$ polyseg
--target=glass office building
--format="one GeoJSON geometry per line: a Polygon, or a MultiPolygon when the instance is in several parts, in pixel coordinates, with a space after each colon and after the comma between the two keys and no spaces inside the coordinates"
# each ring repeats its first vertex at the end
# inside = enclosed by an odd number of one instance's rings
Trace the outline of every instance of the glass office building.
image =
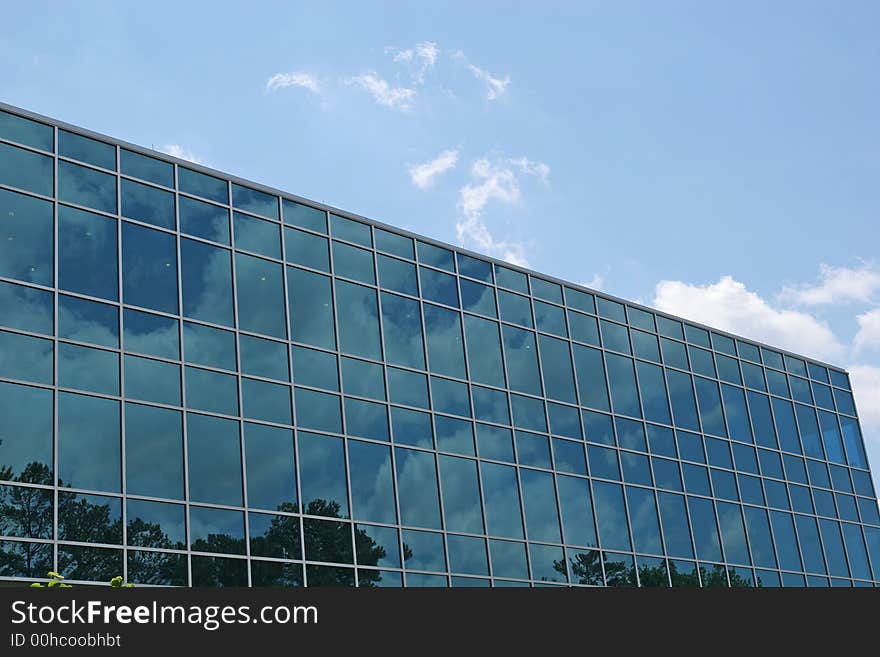
{"type": "Polygon", "coordinates": [[[57,570],[76,582],[104,582],[119,574],[138,584],[213,586],[872,586],[880,582],[880,517],[847,374],[842,370],[420,237],[351,214],[3,105],[0,114],[0,579],[15,583],[57,570]]]}

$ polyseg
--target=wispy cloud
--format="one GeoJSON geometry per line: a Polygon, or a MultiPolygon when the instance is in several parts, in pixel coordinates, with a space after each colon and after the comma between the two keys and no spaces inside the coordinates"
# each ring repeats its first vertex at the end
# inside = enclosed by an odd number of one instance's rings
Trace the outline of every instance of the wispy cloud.
{"type": "Polygon", "coordinates": [[[316,77],[309,73],[302,71],[295,71],[286,73],[278,73],[270,77],[266,83],[266,92],[270,93],[286,87],[298,87],[303,88],[319,96],[322,91],[321,85],[316,77]]]}
{"type": "Polygon", "coordinates": [[[486,99],[490,101],[499,99],[505,94],[510,83],[510,76],[506,75],[502,78],[493,77],[488,71],[471,63],[462,51],[456,51],[453,55],[453,59],[460,60],[475,77],[486,85],[486,99]]]}
{"type": "Polygon", "coordinates": [[[372,71],[347,79],[345,83],[360,87],[369,93],[378,104],[403,112],[409,111],[416,96],[416,91],[410,88],[397,86],[393,86],[386,80],[373,71],[372,71]]]}
{"type": "MultiPolygon", "coordinates": [[[[867,364],[853,364],[848,367],[852,388],[856,401],[860,422],[865,433],[865,438],[869,448],[880,446],[880,367],[867,364]]],[[[876,465],[876,455],[872,455],[872,459],[876,465]]]]}
{"type": "Polygon", "coordinates": [[[515,264],[526,266],[527,262],[525,245],[518,241],[495,238],[482,218],[482,213],[489,202],[494,200],[506,204],[515,204],[521,199],[520,174],[536,177],[546,183],[550,168],[542,162],[534,162],[525,158],[508,158],[495,161],[485,157],[479,159],[472,164],[470,172],[472,182],[459,189],[459,206],[460,218],[456,225],[457,238],[463,244],[471,244],[482,250],[515,264]]]}
{"type": "Polygon", "coordinates": [[[421,189],[427,189],[432,186],[436,178],[455,167],[458,160],[459,154],[457,149],[448,149],[441,152],[437,157],[430,161],[423,163],[410,166],[408,170],[412,183],[417,187],[421,189]]]}
{"type": "Polygon", "coordinates": [[[600,290],[604,287],[605,279],[601,274],[595,273],[590,280],[578,283],[581,286],[595,290],[600,290]]]}
{"type": "Polygon", "coordinates": [[[157,150],[171,156],[192,162],[198,164],[203,164],[205,163],[203,159],[182,146],[177,144],[167,144],[158,146],[157,150]]]}
{"type": "Polygon", "coordinates": [[[411,74],[414,84],[420,85],[424,83],[426,74],[436,63],[440,53],[440,50],[435,42],[425,41],[416,44],[413,48],[401,49],[393,46],[389,46],[385,48],[386,53],[394,53],[393,62],[404,64],[411,67],[411,74]]]}
{"type": "Polygon", "coordinates": [[[859,354],[867,350],[876,350],[880,351],[880,308],[876,308],[865,313],[858,315],[856,319],[859,326],[859,329],[855,336],[853,344],[853,349],[855,354],[859,354]]]}
{"type": "Polygon", "coordinates": [[[871,302],[880,288],[880,270],[874,263],[866,262],[856,268],[830,266],[821,263],[818,283],[789,286],[784,287],[780,295],[780,299],[802,305],[814,306],[848,302],[871,302]]]}

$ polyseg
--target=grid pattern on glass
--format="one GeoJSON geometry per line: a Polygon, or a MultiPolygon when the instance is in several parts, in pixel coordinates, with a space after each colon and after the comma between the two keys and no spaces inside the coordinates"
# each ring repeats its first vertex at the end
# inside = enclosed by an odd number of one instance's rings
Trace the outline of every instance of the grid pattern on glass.
{"type": "MultiPolygon", "coordinates": [[[[12,522],[2,527],[0,548],[11,557],[0,578],[41,577],[46,563],[83,582],[122,572],[132,581],[151,584],[422,585],[504,584],[769,586],[797,582],[871,583],[880,578],[880,520],[846,374],[821,365],[595,295],[334,212],[329,222],[333,248],[328,248],[326,213],[231,180],[173,165],[175,186],[160,177],[163,167],[127,157],[113,197],[104,178],[93,178],[95,190],[72,201],[116,226],[117,238],[99,244],[112,273],[79,280],[105,281],[97,302],[89,284],[29,275],[26,267],[12,267],[0,282],[1,314],[0,421],[3,434],[18,438],[0,447],[4,504],[21,505],[26,498],[59,521],[51,528],[12,522]],[[218,241],[215,212],[194,213],[185,230],[182,222],[129,212],[116,200],[127,179],[146,193],[158,183],[175,191],[171,214],[180,214],[185,193],[211,200],[226,218],[249,211],[218,241]],[[296,229],[324,255],[315,260],[283,235],[296,229]],[[97,424],[85,442],[103,461],[97,469],[82,451],[84,427],[97,424]],[[72,526],[78,508],[94,511],[94,527],[72,526]],[[140,246],[137,257],[125,257],[126,240],[140,246]]],[[[106,140],[78,140],[66,154],[112,180],[106,140]]],[[[54,189],[52,168],[39,165],[10,194],[54,189]]],[[[58,263],[74,259],[59,239],[58,263]]],[[[47,260],[36,248],[22,259],[47,260]]],[[[21,136],[7,147],[31,146],[21,136]]]]}

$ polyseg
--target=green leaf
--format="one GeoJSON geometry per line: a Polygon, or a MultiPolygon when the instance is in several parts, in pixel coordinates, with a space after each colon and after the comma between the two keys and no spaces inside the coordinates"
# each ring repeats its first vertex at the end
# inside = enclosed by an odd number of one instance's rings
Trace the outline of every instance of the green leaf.
{"type": "Polygon", "coordinates": [[[52,571],[51,571],[47,573],[47,577],[58,579],[65,579],[64,576],[56,572],[52,571]]]}
{"type": "Polygon", "coordinates": [[[43,586],[43,584],[38,582],[35,582],[31,584],[30,587],[37,588],[42,588],[43,586]]]}

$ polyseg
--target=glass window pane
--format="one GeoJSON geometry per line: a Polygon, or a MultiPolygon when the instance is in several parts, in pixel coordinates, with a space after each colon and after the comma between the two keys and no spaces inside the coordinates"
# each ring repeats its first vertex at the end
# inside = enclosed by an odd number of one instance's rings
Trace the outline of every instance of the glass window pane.
{"type": "Polygon", "coordinates": [[[344,391],[349,394],[384,400],[386,399],[383,369],[381,365],[350,358],[342,357],[342,372],[344,391]]]}
{"type": "Polygon", "coordinates": [[[227,208],[180,196],[178,212],[181,232],[224,244],[228,246],[230,242],[229,223],[229,212],[227,208]]]}
{"type": "Polygon", "coordinates": [[[232,559],[215,557],[193,556],[191,560],[192,568],[192,586],[218,587],[239,586],[247,586],[247,561],[240,559],[232,559]]]}
{"type": "Polygon", "coordinates": [[[547,404],[550,424],[550,431],[555,434],[568,437],[581,439],[583,437],[578,409],[577,408],[551,402],[547,404]]]}
{"type": "Polygon", "coordinates": [[[493,288],[481,284],[466,280],[460,280],[462,300],[462,306],[465,310],[493,317],[497,317],[497,312],[493,288]]]}
{"type": "MultiPolygon", "coordinates": [[[[59,386],[67,388],[73,388],[110,395],[119,395],[119,355],[115,352],[107,351],[74,345],[60,343],[58,353],[58,370],[59,386]]],[[[0,343],[4,342],[0,337],[0,343]]]]}
{"type": "Polygon", "coordinates": [[[593,317],[574,312],[569,311],[568,316],[569,325],[572,339],[594,345],[599,347],[599,332],[597,320],[593,317]]]}
{"type": "Polygon", "coordinates": [[[691,544],[691,537],[684,496],[670,493],[659,492],[658,496],[660,513],[666,547],[666,553],[671,556],[693,558],[693,548],[691,544]]]}
{"type": "Polygon", "coordinates": [[[490,263],[461,253],[456,253],[460,275],[467,276],[492,284],[492,267],[490,263]]]}
{"type": "Polygon", "coordinates": [[[52,127],[32,120],[0,110],[0,137],[49,152],[54,150],[54,131],[52,127]]]}
{"type": "Polygon", "coordinates": [[[248,506],[259,508],[291,512],[298,512],[293,432],[287,429],[249,423],[244,423],[244,434],[247,469],[247,492],[248,506]]]}
{"type": "Polygon", "coordinates": [[[278,224],[253,217],[237,212],[233,212],[233,220],[235,244],[236,249],[249,251],[277,259],[281,259],[281,228],[278,224]]]}
{"type": "MultiPolygon", "coordinates": [[[[305,549],[305,558],[311,560],[344,563],[353,563],[352,536],[352,528],[349,523],[334,521],[317,520],[305,518],[303,522],[303,530],[305,549]]],[[[314,582],[309,583],[314,586],[314,582]]]]}
{"type": "Polygon", "coordinates": [[[773,423],[770,408],[769,398],[765,395],[760,394],[750,391],[747,393],[751,419],[757,444],[774,448],[778,448],[775,429],[773,423]]]}
{"type": "Polygon", "coordinates": [[[308,514],[347,518],[349,516],[343,439],[304,432],[298,432],[300,478],[301,482],[303,510],[308,514]]]}
{"type": "Polygon", "coordinates": [[[59,337],[84,342],[113,347],[119,347],[119,334],[118,311],[117,307],[76,298],[59,295],[59,337]]]}
{"type": "MultiPolygon", "coordinates": [[[[354,518],[364,520],[388,523],[396,523],[396,519],[391,454],[389,447],[354,440],[350,440],[348,444],[350,477],[351,477],[352,513],[354,518]]],[[[399,568],[399,562],[393,565],[399,568]]]]}
{"type": "Polygon", "coordinates": [[[116,170],[116,151],[115,146],[64,130],[59,130],[59,155],[74,159],[107,169],[116,170]]]}
{"type": "Polygon", "coordinates": [[[124,309],[123,314],[123,347],[126,351],[143,353],[176,360],[180,358],[179,339],[179,324],[177,320],[162,316],[129,309],[124,309]]]}
{"type": "Polygon", "coordinates": [[[281,338],[286,338],[286,321],[284,315],[282,269],[281,265],[248,255],[237,253],[235,257],[235,270],[239,328],[245,330],[281,338]]]}
{"type": "Polygon", "coordinates": [[[467,384],[431,376],[431,383],[432,405],[434,410],[439,412],[467,417],[471,416],[470,402],[467,384]]]}
{"type": "Polygon", "coordinates": [[[587,471],[584,448],[583,442],[552,438],[554,462],[557,470],[570,473],[586,475],[587,471]]]}
{"type": "Polygon", "coordinates": [[[523,431],[515,431],[518,460],[520,464],[550,469],[552,468],[549,442],[548,437],[523,431]]]}
{"type": "Polygon", "coordinates": [[[727,425],[730,431],[730,437],[735,440],[739,440],[745,442],[754,442],[751,430],[749,423],[748,412],[743,391],[739,388],[722,384],[721,389],[727,421],[727,425]]]}
{"type": "MultiPolygon", "coordinates": [[[[246,550],[245,539],[244,514],[239,511],[190,506],[190,546],[193,551],[239,554],[244,554],[246,550]]],[[[195,581],[195,571],[193,575],[195,581]]]]}
{"type": "Polygon", "coordinates": [[[336,345],[333,312],[333,305],[330,278],[288,266],[287,270],[291,328],[293,340],[333,349],[336,345]]]}
{"type": "Polygon", "coordinates": [[[53,285],[53,208],[51,203],[13,192],[0,189],[0,275],[49,286],[53,285]]]}
{"type": "Polygon", "coordinates": [[[251,555],[291,559],[302,559],[300,533],[300,518],[290,516],[248,513],[248,518],[251,555]]]}
{"type": "Polygon", "coordinates": [[[532,294],[536,297],[557,303],[562,303],[562,292],[561,288],[558,284],[531,276],[530,278],[531,282],[532,294]]]}
{"type": "Polygon", "coordinates": [[[443,535],[435,532],[404,530],[402,537],[403,541],[405,566],[408,569],[442,571],[446,570],[446,562],[443,543],[443,535]]]}
{"type": "Polygon", "coordinates": [[[233,183],[232,186],[232,192],[233,204],[236,208],[275,219],[278,219],[278,200],[275,196],[250,188],[233,183]]]}
{"type": "Polygon", "coordinates": [[[187,413],[186,417],[189,496],[192,501],[241,506],[243,502],[242,488],[241,448],[238,421],[230,420],[191,413],[187,413]]]}
{"type": "MultiPolygon", "coordinates": [[[[183,438],[181,412],[131,403],[125,403],[126,490],[128,494],[177,499],[184,499],[183,438]]],[[[172,547],[168,546],[144,546],[149,547],[172,547]]]]}
{"type": "Polygon", "coordinates": [[[0,183],[47,196],[53,196],[53,158],[5,144],[0,144],[0,183]]]}
{"type": "Polygon", "coordinates": [[[173,230],[176,226],[174,198],[173,193],[122,178],[121,185],[121,214],[128,218],[173,230]]]}
{"type": "Polygon", "coordinates": [[[419,369],[425,369],[424,351],[421,326],[421,315],[418,301],[383,292],[381,296],[383,333],[385,349],[385,357],[387,362],[411,367],[419,369]]]}
{"type": "Polygon", "coordinates": [[[790,514],[771,510],[771,523],[780,567],[789,570],[801,570],[801,564],[793,522],[790,514]]]}
{"type": "Polygon", "coordinates": [[[562,519],[566,544],[586,546],[593,546],[597,545],[588,480],[569,476],[557,476],[557,482],[562,519]]]}
{"type": "Polygon", "coordinates": [[[668,424],[672,422],[669,411],[669,404],[663,372],[661,367],[637,361],[636,365],[645,416],[647,420],[668,424]]]}
{"type": "Polygon", "coordinates": [[[542,370],[544,374],[544,384],[547,397],[576,404],[571,356],[568,342],[547,336],[541,335],[539,339],[540,343],[542,370]]]}
{"type": "MultiPolygon", "coordinates": [[[[294,374],[294,383],[337,391],[339,390],[337,363],[336,355],[302,347],[293,346],[292,350],[294,374]]],[[[266,363],[267,367],[271,361],[267,359],[266,363]]],[[[247,336],[241,335],[242,341],[247,336]]],[[[285,364],[284,371],[287,369],[285,364]]]]}
{"type": "Polygon", "coordinates": [[[632,527],[634,547],[636,551],[657,554],[662,554],[662,544],[656,504],[653,492],[648,489],[626,486],[626,496],[632,527]]]}
{"type": "Polygon", "coordinates": [[[564,311],[559,307],[538,301],[535,301],[534,308],[536,323],[538,330],[555,334],[566,338],[568,334],[566,328],[564,311]]]}
{"type": "Polygon", "coordinates": [[[357,563],[361,565],[400,568],[402,566],[401,562],[398,530],[394,528],[357,524],[355,528],[355,543],[357,563]]]}
{"type": "Polygon", "coordinates": [[[234,333],[189,322],[183,322],[183,330],[185,361],[230,370],[236,370],[236,349],[234,333]]]}
{"type": "Polygon", "coordinates": [[[441,484],[442,483],[445,526],[448,531],[456,531],[472,533],[483,533],[484,529],[477,473],[477,466],[475,460],[440,455],[439,460],[441,484]]]}
{"type": "Polygon", "coordinates": [[[115,220],[91,213],[59,205],[59,251],[58,255],[59,287],[78,293],[114,300],[118,299],[117,286],[117,224],[115,220]]]}
{"type": "Polygon", "coordinates": [[[459,303],[457,286],[455,277],[451,275],[422,267],[419,267],[419,273],[421,284],[422,295],[425,299],[450,306],[458,307],[459,303]]]}
{"type": "Polygon", "coordinates": [[[175,236],[127,223],[123,223],[122,230],[123,300],[128,304],[150,308],[174,314],[178,312],[177,290],[176,247],[175,236]]]}
{"type": "Polygon", "coordinates": [[[822,540],[825,549],[825,553],[828,563],[828,571],[833,576],[848,577],[850,573],[847,564],[846,556],[841,538],[840,525],[838,522],[832,520],[820,519],[819,523],[822,540]]]}
{"type": "Polygon", "coordinates": [[[326,233],[327,229],[326,212],[288,199],[282,199],[282,208],[285,223],[305,228],[319,232],[326,233]]]}
{"type": "Polygon", "coordinates": [[[495,271],[496,281],[498,285],[520,292],[528,294],[528,287],[526,275],[511,269],[495,264],[495,271]]]}
{"type": "Polygon", "coordinates": [[[720,542],[713,504],[710,500],[688,496],[688,502],[696,549],[698,558],[714,561],[722,561],[722,556],[720,542]]]}
{"type": "MultiPolygon", "coordinates": [[[[480,467],[486,513],[487,530],[490,535],[517,538],[523,538],[522,520],[519,494],[515,468],[491,463],[481,463],[480,467]]],[[[481,438],[481,452],[483,443],[481,438]]]]}
{"type": "Polygon", "coordinates": [[[414,257],[413,243],[411,239],[382,229],[375,228],[376,249],[406,258],[413,259],[414,257]]]}
{"type": "Polygon", "coordinates": [[[474,417],[477,419],[506,424],[510,424],[510,416],[508,410],[508,401],[506,393],[479,387],[473,386],[472,391],[474,406],[474,417]]]}
{"type": "Polygon", "coordinates": [[[87,489],[120,492],[121,482],[121,439],[119,402],[69,393],[58,393],[58,469],[59,485],[87,489]],[[95,461],[94,454],[101,454],[101,461],[95,461]]]}
{"type": "Polygon", "coordinates": [[[234,375],[224,374],[187,366],[185,370],[186,380],[186,392],[187,406],[191,408],[230,415],[238,415],[239,411],[237,381],[234,375]]]}
{"type": "Polygon", "coordinates": [[[241,378],[243,416],[251,418],[281,424],[292,424],[290,400],[290,388],[286,386],[247,378],[241,378]]]}
{"type": "Polygon", "coordinates": [[[526,556],[525,543],[493,539],[489,541],[493,572],[494,576],[518,578],[524,579],[528,578],[528,569],[526,556]]]}
{"type": "Polygon", "coordinates": [[[440,529],[441,525],[435,459],[433,454],[400,448],[395,448],[395,454],[401,521],[404,525],[420,526],[440,529]]]}
{"type": "Polygon", "coordinates": [[[368,247],[372,247],[371,233],[370,226],[366,224],[330,213],[331,231],[333,236],[351,242],[368,247]]]}
{"type": "Polygon", "coordinates": [[[671,370],[666,370],[675,425],[682,428],[695,430],[699,430],[699,424],[697,416],[691,377],[690,375],[671,370]]]}
{"type": "Polygon", "coordinates": [[[595,505],[600,543],[605,548],[613,549],[630,550],[631,546],[622,489],[621,485],[602,482],[594,482],[595,505]]]}
{"type": "Polygon", "coordinates": [[[632,359],[612,354],[606,354],[606,363],[608,371],[613,408],[615,412],[636,417],[642,416],[639,404],[639,400],[633,367],[632,359]]]}
{"type": "Polygon", "coordinates": [[[452,252],[446,249],[433,245],[419,241],[417,245],[418,258],[420,262],[449,271],[454,272],[455,270],[454,256],[452,252]]]}
{"type": "Polygon", "coordinates": [[[121,173],[135,177],[168,187],[174,187],[173,165],[151,157],[121,148],[120,153],[120,167],[121,173]]]}
{"type": "Polygon", "coordinates": [[[609,409],[608,395],[601,352],[598,350],[573,344],[580,401],[582,405],[605,410],[609,409]]]}
{"type": "Polygon", "coordinates": [[[530,301],[527,297],[499,290],[498,297],[501,319],[505,321],[522,325],[531,328],[533,327],[530,301]]]}
{"type": "Polygon", "coordinates": [[[857,421],[851,418],[844,417],[840,417],[842,431],[848,459],[851,466],[863,468],[867,468],[868,466],[861,434],[857,421]]]}
{"type": "MultiPolygon", "coordinates": [[[[447,540],[450,565],[450,571],[455,572],[482,575],[488,575],[488,565],[485,539],[465,536],[448,535],[447,540]]],[[[467,579],[467,585],[477,585],[482,580],[467,579]]],[[[484,585],[488,587],[488,579],[484,585]]]]}
{"type": "Polygon", "coordinates": [[[846,546],[846,551],[853,577],[867,579],[871,579],[871,573],[862,533],[858,525],[847,523],[842,524],[844,541],[846,546]]]}
{"type": "Polygon", "coordinates": [[[395,442],[420,447],[433,448],[433,439],[430,416],[426,413],[393,407],[392,412],[392,427],[395,442]]]}
{"type": "Polygon", "coordinates": [[[406,294],[418,296],[418,286],[415,266],[409,263],[382,255],[378,255],[377,260],[380,286],[406,294]]]}
{"type": "Polygon", "coordinates": [[[381,356],[376,292],[369,288],[337,280],[335,284],[337,299],[337,317],[338,317],[340,349],[345,352],[379,360],[381,356]]]}
{"type": "Polygon", "coordinates": [[[287,349],[287,344],[246,335],[239,334],[239,344],[242,373],[285,381],[289,380],[287,349]]]}
{"type": "Polygon", "coordinates": [[[540,376],[536,354],[534,333],[521,329],[509,326],[503,326],[503,338],[510,389],[537,395],[541,394],[540,376]]]}
{"type": "Polygon", "coordinates": [[[424,408],[428,408],[428,398],[427,379],[424,374],[393,368],[388,368],[388,375],[389,397],[392,402],[424,408]]]}
{"type": "MultiPolygon", "coordinates": [[[[52,428],[53,422],[53,391],[8,383],[0,382],[0,435],[4,438],[0,445],[0,478],[23,482],[53,484],[52,428]]],[[[75,417],[72,422],[85,425],[85,418],[80,419],[75,417]]],[[[59,424],[59,434],[64,428],[59,424]]],[[[84,430],[85,426],[73,428],[84,430]]]]}
{"type": "Polygon", "coordinates": [[[428,304],[424,304],[423,308],[429,366],[431,372],[465,379],[464,353],[461,328],[461,315],[457,312],[428,304]]]}
{"type": "Polygon", "coordinates": [[[600,322],[603,344],[606,349],[610,349],[627,354],[631,354],[629,339],[629,333],[626,327],[603,320],[600,322]]]}
{"type": "Polygon", "coordinates": [[[327,272],[330,272],[328,240],[324,237],[304,232],[299,230],[287,228],[284,232],[285,246],[286,261],[327,272]]]}
{"type": "Polygon", "coordinates": [[[634,356],[660,362],[660,355],[659,344],[656,336],[636,330],[632,330],[631,334],[634,352],[634,356]]]}
{"type": "MultiPolygon", "coordinates": [[[[181,505],[132,499],[128,499],[126,503],[127,517],[127,544],[145,547],[186,550],[185,520],[185,507],[181,505]]],[[[159,562],[157,570],[161,572],[165,571],[164,562],[159,562]]],[[[186,579],[184,575],[184,584],[186,579]]]]}
{"type": "Polygon", "coordinates": [[[480,458],[501,460],[511,462],[515,460],[513,451],[511,430],[499,427],[477,423],[476,426],[476,432],[480,458]]]}
{"type": "Polygon", "coordinates": [[[609,415],[588,411],[584,411],[582,415],[586,440],[614,446],[615,442],[611,419],[609,415]]]}
{"type": "Polygon", "coordinates": [[[324,431],[342,433],[342,424],[340,404],[340,398],[336,395],[326,394],[300,388],[295,388],[295,397],[296,421],[299,426],[324,431]]]}
{"type": "Polygon", "coordinates": [[[0,325],[21,330],[47,334],[51,335],[54,330],[54,295],[50,292],[35,289],[0,281],[0,325]]]}
{"type": "Polygon", "coordinates": [[[53,341],[8,332],[0,331],[0,376],[26,381],[48,384],[53,383],[53,341]]]}
{"type": "Polygon", "coordinates": [[[180,369],[178,365],[127,355],[124,358],[124,393],[126,397],[179,406],[181,402],[180,369]]]}
{"type": "MultiPolygon", "coordinates": [[[[115,214],[117,210],[116,187],[117,180],[115,176],[68,162],[58,161],[58,194],[59,200],[89,207],[111,214],[115,214]]],[[[40,173],[40,179],[44,180],[45,173],[40,173]]],[[[27,166],[32,169],[33,164],[28,161],[27,166]]],[[[30,190],[40,192],[40,188],[30,190]]],[[[48,179],[51,185],[51,174],[48,179]]],[[[43,191],[48,195],[51,191],[43,191]]]]}
{"type": "Polygon", "coordinates": [[[544,403],[540,400],[525,397],[518,395],[512,395],[511,400],[514,422],[514,424],[519,427],[539,431],[546,432],[546,422],[544,412],[544,403]]]}
{"type": "Polygon", "coordinates": [[[469,455],[474,455],[474,438],[472,422],[443,416],[434,415],[437,444],[437,450],[469,455]]]}
{"type": "Polygon", "coordinates": [[[226,181],[195,171],[181,167],[178,167],[178,186],[180,191],[188,193],[221,203],[228,203],[228,190],[226,181]]]}
{"type": "MultiPolygon", "coordinates": [[[[497,323],[467,315],[466,314],[464,320],[470,375],[473,381],[498,386],[504,386],[504,375],[499,336],[497,323]]],[[[426,305],[426,309],[431,307],[426,305]]]]}
{"type": "Polygon", "coordinates": [[[735,563],[751,565],[751,563],[742,516],[742,509],[739,505],[723,502],[718,502],[718,516],[726,561],[735,563]]]}

